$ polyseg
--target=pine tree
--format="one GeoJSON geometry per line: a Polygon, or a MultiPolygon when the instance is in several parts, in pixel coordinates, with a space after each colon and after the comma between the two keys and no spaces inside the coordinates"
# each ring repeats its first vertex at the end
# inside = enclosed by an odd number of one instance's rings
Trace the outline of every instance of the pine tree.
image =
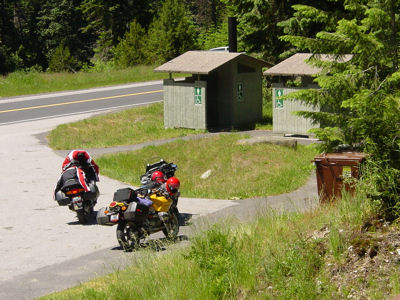
{"type": "Polygon", "coordinates": [[[56,51],[58,51],[57,56],[59,56],[62,51],[60,49],[67,48],[69,53],[74,59],[76,63],[73,67],[75,70],[78,66],[77,61],[87,62],[92,53],[89,48],[94,41],[94,36],[88,33],[82,33],[79,29],[84,25],[83,16],[77,8],[81,0],[48,0],[42,5],[37,17],[37,33],[40,38],[41,49],[46,56],[49,63],[53,60],[52,64],[54,65],[54,56],[56,51]]]}
{"type": "Polygon", "coordinates": [[[135,19],[130,25],[130,30],[126,33],[124,37],[116,47],[113,51],[114,55],[114,61],[117,66],[122,67],[128,67],[143,63],[144,59],[143,49],[145,36],[145,31],[135,19]]]}
{"type": "Polygon", "coordinates": [[[146,44],[145,54],[148,63],[165,62],[178,56],[186,51],[196,49],[195,30],[192,20],[188,14],[184,2],[181,0],[166,0],[164,3],[158,16],[154,18],[148,32],[148,37],[146,44]]]}
{"type": "Polygon", "coordinates": [[[340,144],[348,144],[353,148],[371,154],[369,166],[374,170],[370,172],[369,180],[373,181],[376,188],[376,194],[383,200],[382,204],[391,215],[400,213],[400,196],[400,74],[398,67],[400,40],[400,0],[372,0],[366,1],[348,0],[345,9],[355,17],[339,20],[333,31],[320,31],[314,38],[289,35],[283,37],[283,41],[288,41],[299,49],[306,49],[312,53],[325,53],[334,55],[337,60],[332,62],[320,61],[316,55],[313,63],[324,68],[315,80],[321,89],[305,90],[289,96],[308,103],[319,105],[323,111],[317,113],[307,112],[299,112],[322,126],[314,131],[323,142],[323,150],[332,151],[340,144]],[[343,54],[352,54],[353,58],[347,62],[339,62],[343,54]]]}

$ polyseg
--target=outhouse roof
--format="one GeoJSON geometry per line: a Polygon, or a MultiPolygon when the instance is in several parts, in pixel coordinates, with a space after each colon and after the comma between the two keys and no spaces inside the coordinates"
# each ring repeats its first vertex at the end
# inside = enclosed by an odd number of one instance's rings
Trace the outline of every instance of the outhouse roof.
{"type": "Polygon", "coordinates": [[[254,58],[248,55],[242,53],[219,51],[189,51],[173,59],[154,69],[155,72],[183,73],[198,74],[207,74],[232,60],[242,58],[242,57],[246,60],[251,62],[256,63],[262,66],[269,66],[269,64],[262,60],[254,58]]]}
{"type": "Polygon", "coordinates": [[[321,71],[322,69],[318,67],[312,65],[306,62],[306,60],[310,59],[313,54],[314,57],[323,61],[331,61],[346,62],[350,60],[354,55],[349,54],[344,55],[339,58],[335,55],[323,54],[301,53],[297,53],[285,60],[270,68],[263,73],[264,75],[287,76],[298,76],[305,75],[311,76],[321,71]]]}

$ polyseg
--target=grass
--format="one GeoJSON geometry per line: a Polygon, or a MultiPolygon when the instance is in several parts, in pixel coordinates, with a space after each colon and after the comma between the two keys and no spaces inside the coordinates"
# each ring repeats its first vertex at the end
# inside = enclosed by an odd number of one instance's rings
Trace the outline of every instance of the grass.
{"type": "MultiPolygon", "coordinates": [[[[60,125],[48,135],[49,146],[55,149],[96,148],[103,148],[115,146],[137,144],[142,143],[147,141],[187,136],[194,134],[204,133],[206,131],[181,128],[173,128],[165,129],[163,123],[163,102],[153,104],[98,116],[88,119],[66,124],[60,125]]],[[[268,117],[264,117],[263,121],[256,125],[256,129],[265,130],[271,129],[271,125],[267,123],[268,117]]]]}
{"type": "MultiPolygon", "coordinates": [[[[144,249],[138,251],[124,270],[120,270],[65,291],[47,296],[42,299],[341,299],[350,295],[353,288],[362,288],[375,300],[399,291],[398,276],[390,275],[389,284],[384,285],[372,274],[368,275],[368,288],[364,287],[362,282],[342,282],[339,290],[337,283],[332,281],[332,270],[341,270],[346,259],[346,252],[350,245],[352,232],[360,227],[370,210],[363,195],[353,199],[347,198],[332,205],[321,207],[314,212],[279,214],[260,208],[257,216],[249,223],[239,223],[234,219],[224,220],[193,237],[190,244],[171,251],[160,253],[144,249]],[[326,235],[319,234],[326,231],[326,235]]],[[[314,147],[299,146],[297,150],[274,145],[260,144],[249,145],[237,144],[238,140],[245,137],[239,133],[230,133],[202,139],[179,140],[160,146],[149,146],[136,151],[95,157],[103,174],[136,186],[145,165],[163,158],[179,165],[177,175],[181,180],[182,196],[214,198],[246,198],[285,193],[293,190],[304,184],[313,168],[311,160],[316,154],[314,147]],[[200,178],[202,174],[211,169],[211,175],[205,179],[200,178]]],[[[162,104],[154,104],[60,126],[48,136],[52,148],[61,149],[103,147],[140,143],[145,141],[184,136],[201,132],[184,129],[165,130],[162,125],[162,104]]],[[[261,129],[270,128],[270,119],[266,115],[257,128],[261,129]]]]}
{"type": "Polygon", "coordinates": [[[180,140],[159,146],[149,146],[137,151],[106,155],[96,159],[100,167],[102,174],[127,183],[134,186],[140,186],[140,177],[147,163],[155,162],[162,158],[169,162],[175,162],[178,166],[177,176],[182,182],[181,188],[182,196],[189,197],[197,197],[223,199],[247,198],[285,193],[293,190],[305,184],[313,167],[311,160],[317,153],[314,147],[299,146],[297,150],[291,148],[268,144],[239,145],[237,141],[245,137],[237,132],[232,134],[222,134],[214,137],[184,141],[180,140]],[[212,171],[209,177],[203,180],[200,176],[208,170],[212,171]]]}
{"type": "Polygon", "coordinates": [[[273,126],[272,127],[273,116],[272,95],[272,88],[268,88],[266,87],[267,83],[265,79],[263,81],[263,104],[262,102],[263,117],[261,121],[256,124],[256,130],[272,130],[273,126]]]}
{"type": "MultiPolygon", "coordinates": [[[[357,247],[384,246],[378,242],[386,240],[372,231],[364,235],[362,228],[373,210],[368,199],[362,193],[353,198],[345,194],[343,200],[322,206],[312,212],[279,214],[260,207],[259,214],[247,223],[239,223],[233,218],[212,225],[192,238],[190,245],[184,244],[180,248],[162,253],[141,249],[132,258],[132,262],[126,268],[59,293],[48,295],[42,299],[341,299],[347,298],[364,299],[383,299],[400,293],[398,262],[389,263],[398,244],[389,245],[389,256],[371,263],[372,268],[364,269],[370,261],[368,256],[360,257],[351,253],[350,249],[357,247]]],[[[133,185],[138,185],[139,176],[148,162],[155,162],[161,158],[177,163],[179,167],[177,175],[182,180],[182,195],[212,198],[244,198],[283,193],[302,185],[308,177],[312,168],[310,161],[316,153],[312,147],[300,147],[296,150],[270,145],[237,145],[237,140],[244,137],[239,133],[221,135],[200,140],[177,141],[161,146],[152,146],[133,152],[108,155],[98,158],[102,173],[133,185]],[[199,177],[207,170],[211,170],[211,176],[204,180],[199,177]]],[[[136,143],[147,140],[165,138],[168,133],[159,124],[162,112],[160,105],[154,107],[140,108],[62,126],[48,136],[54,148],[95,147],[136,143]],[[68,131],[75,132],[73,144],[63,144],[63,140],[69,139],[68,131]],[[95,136],[90,140],[82,140],[83,132],[77,131],[84,126],[86,136],[95,136]],[[126,126],[120,132],[120,126],[126,126]]],[[[199,132],[174,130],[172,135],[181,136],[199,132]]],[[[258,128],[265,128],[269,122],[267,116],[258,128]]]]}
{"type": "Polygon", "coordinates": [[[92,148],[109,147],[121,145],[138,144],[146,141],[186,136],[192,134],[201,133],[205,131],[186,129],[164,129],[163,122],[163,103],[156,103],[154,104],[99,116],[72,123],[60,125],[48,135],[49,146],[55,149],[92,148]]]}
{"type": "Polygon", "coordinates": [[[60,91],[83,89],[89,88],[122,84],[136,82],[164,79],[169,75],[165,73],[156,73],[153,71],[156,66],[139,66],[121,70],[109,69],[105,71],[94,72],[60,73],[28,72],[17,72],[9,74],[7,77],[0,77],[0,97],[7,97],[21,95],[60,91]]]}
{"type": "Polygon", "coordinates": [[[334,279],[343,272],[343,262],[346,258],[346,250],[350,245],[350,239],[342,238],[339,242],[341,246],[331,244],[331,239],[337,239],[331,229],[340,227],[342,232],[357,232],[362,225],[362,221],[371,211],[365,196],[359,195],[353,198],[345,196],[343,200],[329,205],[322,206],[313,212],[282,214],[260,209],[260,213],[251,223],[239,223],[232,218],[213,225],[193,238],[191,244],[178,250],[157,255],[153,252],[142,250],[134,256],[138,259],[125,269],[80,285],[65,291],[46,296],[41,299],[196,299],[345,299],[349,297],[359,299],[383,299],[395,294],[399,291],[398,274],[394,269],[386,275],[390,284],[387,284],[373,272],[364,274],[364,280],[357,279],[339,282],[334,279]],[[354,291],[362,293],[363,297],[354,296],[354,291]],[[326,231],[326,235],[320,235],[322,229],[326,231]],[[343,249],[337,254],[338,249],[343,249]]]}

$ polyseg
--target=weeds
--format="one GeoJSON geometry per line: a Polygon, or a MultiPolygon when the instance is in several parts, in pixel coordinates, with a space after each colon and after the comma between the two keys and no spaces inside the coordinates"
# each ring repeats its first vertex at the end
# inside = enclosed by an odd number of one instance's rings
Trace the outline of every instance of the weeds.
{"type": "Polygon", "coordinates": [[[215,226],[206,232],[204,236],[200,236],[194,239],[188,255],[184,255],[184,258],[188,260],[192,260],[197,264],[207,280],[207,283],[210,287],[210,291],[213,296],[219,299],[230,298],[233,296],[232,282],[231,275],[238,257],[235,240],[230,237],[228,232],[224,232],[220,227],[215,226]]]}
{"type": "Polygon", "coordinates": [[[398,264],[393,258],[393,254],[400,240],[398,234],[383,231],[362,233],[363,222],[369,215],[369,206],[364,195],[357,193],[355,197],[346,197],[341,201],[320,207],[314,211],[303,214],[298,213],[280,214],[260,207],[260,214],[250,223],[240,223],[230,220],[213,225],[194,237],[190,245],[180,250],[155,254],[150,252],[136,253],[136,259],[127,269],[79,286],[67,291],[46,297],[45,299],[175,299],[341,299],[349,297],[355,299],[383,299],[400,292],[398,264]],[[361,257],[354,249],[357,240],[367,249],[361,257]],[[369,254],[371,249],[378,252],[371,258],[369,254]],[[378,235],[387,234],[387,240],[378,235]],[[350,218],[359,215],[364,217],[350,218]]]}

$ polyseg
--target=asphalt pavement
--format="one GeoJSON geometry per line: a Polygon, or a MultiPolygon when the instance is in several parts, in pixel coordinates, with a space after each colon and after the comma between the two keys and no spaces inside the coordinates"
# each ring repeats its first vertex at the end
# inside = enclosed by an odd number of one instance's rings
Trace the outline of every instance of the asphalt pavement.
{"type": "MultiPolygon", "coordinates": [[[[3,216],[0,228],[0,255],[2,259],[0,266],[0,299],[31,299],[68,288],[95,277],[121,268],[127,261],[131,262],[139,257],[141,252],[124,253],[118,246],[115,236],[115,227],[98,226],[94,221],[85,226],[79,224],[74,214],[65,207],[59,207],[52,197],[52,192],[61,170],[61,165],[67,151],[53,151],[46,144],[45,135],[59,124],[71,122],[92,116],[94,114],[86,114],[0,126],[0,135],[2,166],[0,173],[0,203],[3,210],[3,216]]],[[[262,209],[274,209],[286,211],[301,211],[313,208],[318,205],[315,175],[313,174],[306,185],[293,193],[256,199],[234,200],[179,198],[179,211],[194,224],[202,222],[207,218],[207,223],[225,216],[234,216],[241,220],[249,220],[262,209]]],[[[114,190],[128,185],[101,175],[101,169],[99,187],[101,192],[96,209],[106,206],[112,198],[114,190]]],[[[137,149],[149,143],[145,143],[140,145],[102,149],[87,149],[95,158],[106,152],[117,152],[137,149]]],[[[191,233],[191,226],[183,226],[181,230],[182,244],[191,233]]],[[[254,135],[271,134],[267,132],[253,132],[254,135]]],[[[161,144],[171,140],[165,140],[154,143],[161,144]]],[[[298,140],[304,144],[310,141],[298,140]]]]}

